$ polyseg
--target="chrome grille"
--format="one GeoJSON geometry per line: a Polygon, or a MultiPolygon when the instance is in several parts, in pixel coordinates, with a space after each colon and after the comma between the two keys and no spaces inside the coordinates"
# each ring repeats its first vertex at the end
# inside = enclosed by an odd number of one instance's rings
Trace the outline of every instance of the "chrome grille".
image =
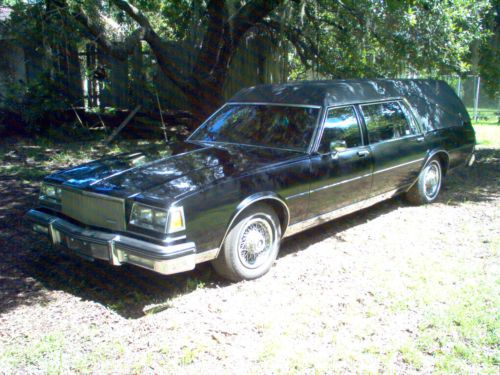
{"type": "Polygon", "coordinates": [[[67,216],[84,224],[114,230],[125,231],[125,207],[123,199],[82,191],[66,189],[63,189],[61,197],[62,209],[62,213],[67,216]]]}

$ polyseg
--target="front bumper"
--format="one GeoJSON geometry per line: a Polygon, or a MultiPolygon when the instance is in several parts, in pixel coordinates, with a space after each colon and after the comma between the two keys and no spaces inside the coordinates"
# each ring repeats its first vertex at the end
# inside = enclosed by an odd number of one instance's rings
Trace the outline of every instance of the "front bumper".
{"type": "Polygon", "coordinates": [[[197,260],[195,243],[191,242],[164,246],[122,235],[84,228],[54,215],[33,209],[27,212],[27,218],[33,223],[33,231],[47,235],[53,244],[57,246],[62,246],[74,253],[90,260],[97,259],[105,260],[116,266],[126,263],[142,267],[163,274],[172,274],[194,269],[197,260]]]}

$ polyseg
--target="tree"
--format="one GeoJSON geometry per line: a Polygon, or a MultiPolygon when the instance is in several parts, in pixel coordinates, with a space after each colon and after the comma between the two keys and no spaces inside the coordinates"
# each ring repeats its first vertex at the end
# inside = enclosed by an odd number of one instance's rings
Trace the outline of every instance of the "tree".
{"type": "Polygon", "coordinates": [[[330,0],[303,1],[269,0],[207,0],[206,4],[200,0],[179,0],[170,2],[170,6],[159,0],[142,1],[110,0],[111,8],[105,9],[97,3],[85,2],[92,5],[74,7],[72,14],[100,46],[117,58],[124,58],[133,51],[135,44],[140,40],[146,41],[154,54],[161,69],[187,96],[193,114],[201,120],[223,101],[222,92],[232,58],[245,35],[252,29],[265,30],[275,42],[288,42],[291,49],[292,78],[308,78],[312,72],[319,77],[369,77],[400,76],[424,71],[429,75],[466,71],[469,67],[467,57],[472,41],[480,39],[484,33],[479,22],[489,8],[488,0],[453,0],[446,2],[430,0],[397,1],[355,0],[334,1],[330,0]],[[200,21],[203,38],[195,48],[197,57],[193,68],[186,73],[166,47],[170,40],[186,38],[186,31],[181,29],[193,25],[193,21],[200,21]],[[107,34],[103,13],[111,13],[111,9],[119,10],[137,25],[121,38],[107,34]],[[159,10],[166,20],[161,20],[153,15],[159,10]]]}
{"type": "MultiPolygon", "coordinates": [[[[223,102],[223,88],[231,61],[242,39],[250,28],[260,22],[281,4],[284,0],[253,0],[242,5],[232,14],[229,10],[229,1],[221,0],[211,0],[207,2],[204,18],[204,37],[197,53],[197,58],[193,68],[188,74],[184,74],[170,54],[167,45],[168,39],[162,38],[153,27],[149,19],[143,12],[126,0],[109,0],[113,5],[122,11],[138,24],[138,27],[120,42],[108,38],[104,28],[105,22],[100,19],[95,20],[87,14],[83,8],[79,8],[71,14],[76,18],[95,39],[100,46],[117,58],[124,58],[131,53],[139,40],[146,41],[154,54],[161,69],[172,82],[184,92],[190,103],[190,107],[195,117],[200,120],[204,119],[214,108],[223,102]]],[[[94,15],[101,12],[94,7],[94,15]]]]}
{"type": "Polygon", "coordinates": [[[223,90],[233,58],[242,41],[255,35],[266,35],[276,45],[284,46],[288,53],[289,79],[375,77],[438,76],[442,74],[464,74],[470,71],[473,64],[472,46],[476,45],[480,55],[477,65],[490,77],[487,82],[498,85],[497,51],[498,29],[498,0],[404,0],[130,0],[39,0],[29,4],[46,3],[46,8],[52,7],[61,23],[70,30],[80,30],[79,37],[96,42],[101,50],[118,60],[126,61],[138,48],[139,43],[145,42],[155,58],[155,63],[170,80],[185,94],[191,111],[198,120],[202,120],[224,101],[223,90]],[[194,63],[188,65],[172,52],[172,46],[188,40],[192,42],[190,48],[194,63]]]}
{"type": "Polygon", "coordinates": [[[497,0],[492,1],[492,6],[484,18],[483,24],[485,29],[490,31],[490,35],[484,39],[479,47],[479,59],[478,63],[479,67],[479,72],[486,88],[486,91],[492,98],[500,96],[500,66],[499,62],[500,30],[500,1],[497,0]]]}
{"type": "Polygon", "coordinates": [[[432,76],[441,74],[464,73],[470,69],[469,47],[474,40],[479,40],[485,35],[485,31],[481,26],[481,21],[490,6],[488,0],[471,1],[454,0],[445,2],[428,0],[412,1],[381,1],[371,0],[341,1],[317,0],[312,2],[295,3],[287,15],[288,21],[280,22],[278,18],[272,18],[267,24],[276,36],[283,34],[294,45],[298,58],[296,76],[303,77],[313,69],[320,77],[342,78],[351,77],[395,77],[415,74],[432,76]]]}

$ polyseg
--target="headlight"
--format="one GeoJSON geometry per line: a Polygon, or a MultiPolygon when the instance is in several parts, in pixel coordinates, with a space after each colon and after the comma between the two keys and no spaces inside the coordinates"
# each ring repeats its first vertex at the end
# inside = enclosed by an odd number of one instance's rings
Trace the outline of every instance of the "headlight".
{"type": "Polygon", "coordinates": [[[184,213],[182,207],[175,207],[171,208],[168,211],[143,205],[139,203],[134,203],[132,209],[131,215],[129,223],[136,226],[164,233],[174,233],[185,229],[184,213]]]}
{"type": "Polygon", "coordinates": [[[57,204],[61,204],[61,188],[57,186],[49,184],[43,183],[45,184],[42,184],[39,198],[41,201],[45,201],[57,204]]]}

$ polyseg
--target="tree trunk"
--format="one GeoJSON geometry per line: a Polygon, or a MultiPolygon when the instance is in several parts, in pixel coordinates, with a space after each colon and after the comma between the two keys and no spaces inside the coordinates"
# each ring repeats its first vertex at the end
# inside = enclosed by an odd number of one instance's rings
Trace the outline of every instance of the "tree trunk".
{"type": "Polygon", "coordinates": [[[133,52],[134,43],[141,39],[147,42],[155,56],[158,65],[167,78],[186,95],[191,111],[196,120],[194,125],[199,125],[213,110],[222,104],[224,100],[223,91],[229,68],[235,52],[248,30],[261,21],[283,2],[283,0],[251,0],[238,7],[234,14],[230,15],[228,8],[229,0],[207,0],[205,32],[202,45],[198,52],[192,71],[186,73],[184,69],[185,64],[181,61],[176,61],[176,56],[169,53],[168,42],[160,37],[154,30],[145,14],[127,0],[111,0],[110,2],[123,11],[140,26],[124,41],[116,43],[106,38],[102,25],[86,16],[83,10],[77,12],[73,15],[93,37],[103,50],[117,59],[124,60],[133,52]]]}
{"type": "MultiPolygon", "coordinates": [[[[59,82],[60,86],[60,92],[63,93],[64,99],[68,101],[72,106],[83,106],[83,93],[81,67],[76,42],[72,35],[66,31],[71,29],[70,24],[65,12],[55,12],[56,16],[47,16],[47,22],[51,23],[52,29],[59,29],[62,33],[62,37],[59,35],[50,41],[52,51],[55,53],[54,60],[54,68],[59,74],[61,80],[59,82]]],[[[62,8],[65,6],[64,2],[59,0],[47,0],[47,13],[53,12],[62,8]]]]}
{"type": "Polygon", "coordinates": [[[145,75],[143,69],[143,58],[142,53],[141,44],[139,43],[134,50],[131,60],[131,103],[135,106],[140,105],[144,105],[145,87],[145,75]]]}

